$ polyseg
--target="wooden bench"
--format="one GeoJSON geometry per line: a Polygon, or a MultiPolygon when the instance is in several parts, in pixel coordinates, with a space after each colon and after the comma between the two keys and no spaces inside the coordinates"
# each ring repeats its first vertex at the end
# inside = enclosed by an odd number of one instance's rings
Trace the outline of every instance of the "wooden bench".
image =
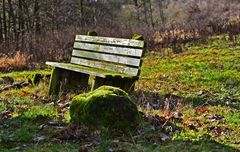
{"type": "Polygon", "coordinates": [[[91,87],[91,91],[103,85],[108,85],[118,87],[127,91],[133,91],[135,82],[139,77],[141,64],[142,62],[141,58],[143,54],[144,48],[144,40],[127,39],[104,37],[96,36],[80,35],[76,35],[74,44],[70,63],[46,62],[46,64],[54,67],[52,73],[50,83],[49,91],[49,95],[58,95],[60,91],[64,88],[68,86],[72,87],[77,85],[83,88],[91,87]]]}

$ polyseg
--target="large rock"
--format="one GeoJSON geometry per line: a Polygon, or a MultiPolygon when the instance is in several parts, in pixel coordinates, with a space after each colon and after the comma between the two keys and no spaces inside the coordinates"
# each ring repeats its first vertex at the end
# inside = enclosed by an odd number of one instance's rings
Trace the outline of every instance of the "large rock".
{"type": "Polygon", "coordinates": [[[71,122],[77,124],[82,124],[89,125],[97,127],[102,127],[102,126],[110,128],[129,129],[136,124],[139,116],[138,111],[136,105],[132,102],[130,98],[126,92],[118,88],[109,86],[103,86],[91,92],[79,95],[74,97],[71,103],[70,110],[71,122]]]}

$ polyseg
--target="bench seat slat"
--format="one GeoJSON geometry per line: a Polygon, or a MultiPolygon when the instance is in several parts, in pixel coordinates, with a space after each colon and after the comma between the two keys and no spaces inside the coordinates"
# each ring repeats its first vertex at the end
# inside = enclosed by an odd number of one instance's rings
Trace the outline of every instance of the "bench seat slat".
{"type": "Polygon", "coordinates": [[[94,68],[105,69],[107,70],[121,73],[126,74],[137,76],[139,71],[139,69],[137,68],[133,68],[125,66],[118,65],[114,64],[112,64],[101,62],[90,60],[80,58],[72,57],[71,59],[71,63],[81,65],[90,67],[94,68]]]}
{"type": "Polygon", "coordinates": [[[80,35],[76,35],[76,39],[74,40],[78,41],[83,42],[95,43],[111,45],[116,45],[130,47],[134,47],[143,48],[144,46],[144,41],[130,39],[114,38],[106,37],[94,36],[80,35]]]}
{"type": "Polygon", "coordinates": [[[114,46],[110,46],[97,44],[93,44],[80,42],[75,42],[74,44],[74,48],[76,49],[91,50],[91,51],[107,53],[121,55],[137,57],[141,57],[143,53],[143,49],[130,48],[114,46]]]}
{"type": "Polygon", "coordinates": [[[87,74],[96,76],[104,78],[109,77],[119,76],[123,78],[130,78],[135,79],[139,78],[137,76],[133,76],[119,73],[110,71],[97,69],[95,68],[82,66],[69,63],[65,63],[51,62],[46,62],[46,64],[52,66],[64,69],[73,71],[87,74]]]}
{"type": "Polygon", "coordinates": [[[72,53],[72,56],[80,57],[85,58],[97,60],[105,61],[109,62],[118,63],[126,65],[134,66],[139,67],[140,63],[141,60],[139,59],[129,57],[125,57],[114,55],[100,53],[84,51],[82,50],[76,50],[74,49],[72,53]]]}

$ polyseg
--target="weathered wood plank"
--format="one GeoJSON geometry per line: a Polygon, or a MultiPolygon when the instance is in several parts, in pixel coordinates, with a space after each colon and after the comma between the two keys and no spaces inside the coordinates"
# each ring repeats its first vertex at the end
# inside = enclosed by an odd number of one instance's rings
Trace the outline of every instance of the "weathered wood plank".
{"type": "Polygon", "coordinates": [[[80,50],[76,50],[74,49],[72,53],[72,56],[87,58],[97,60],[112,62],[117,63],[133,66],[137,66],[137,68],[140,64],[140,61],[142,60],[138,59],[129,57],[125,57],[114,55],[99,53],[91,52],[80,50]]]}
{"type": "Polygon", "coordinates": [[[76,35],[76,39],[75,39],[76,41],[85,42],[95,43],[111,45],[115,45],[131,47],[136,47],[143,48],[144,46],[144,41],[130,39],[114,38],[107,37],[93,36],[80,35],[76,35]]]}
{"type": "Polygon", "coordinates": [[[130,78],[134,79],[139,77],[137,76],[130,75],[126,74],[123,74],[111,71],[95,68],[87,67],[74,64],[68,63],[49,62],[46,62],[46,64],[51,66],[60,68],[68,70],[82,73],[91,75],[100,77],[104,78],[109,77],[117,77],[126,78],[130,78]]]}
{"type": "Polygon", "coordinates": [[[104,74],[99,73],[92,71],[91,71],[84,69],[72,66],[66,63],[67,64],[62,63],[52,62],[46,62],[46,64],[52,66],[68,70],[72,71],[79,72],[92,75],[98,76],[104,78],[107,76],[104,74]]]}
{"type": "Polygon", "coordinates": [[[112,54],[123,55],[137,57],[142,57],[143,51],[143,49],[130,48],[115,46],[110,46],[97,44],[93,44],[80,42],[75,42],[74,44],[74,48],[77,49],[89,50],[97,52],[108,53],[112,54]]]}
{"type": "Polygon", "coordinates": [[[77,64],[90,67],[96,68],[103,69],[115,72],[127,74],[135,76],[139,75],[138,74],[139,70],[138,68],[134,68],[118,65],[114,64],[110,64],[102,62],[101,62],[90,60],[80,58],[72,57],[71,59],[71,63],[76,64],[77,64]]]}

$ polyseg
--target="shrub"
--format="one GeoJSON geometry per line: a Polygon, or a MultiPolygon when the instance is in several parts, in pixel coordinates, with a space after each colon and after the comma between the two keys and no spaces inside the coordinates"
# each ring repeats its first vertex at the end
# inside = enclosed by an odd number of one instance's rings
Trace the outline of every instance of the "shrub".
{"type": "Polygon", "coordinates": [[[0,71],[4,71],[16,69],[22,69],[26,67],[27,66],[27,62],[26,55],[19,52],[15,52],[17,53],[12,57],[5,56],[1,57],[0,58],[0,71]]]}

